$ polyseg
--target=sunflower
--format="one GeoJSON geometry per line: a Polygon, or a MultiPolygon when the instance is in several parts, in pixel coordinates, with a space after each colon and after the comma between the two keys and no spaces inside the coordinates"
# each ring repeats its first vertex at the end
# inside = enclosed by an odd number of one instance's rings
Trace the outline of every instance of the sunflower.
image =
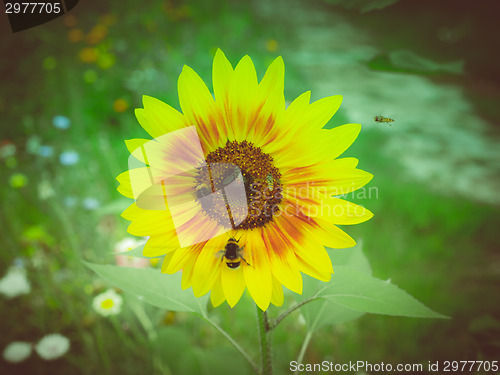
{"type": "Polygon", "coordinates": [[[352,157],[337,159],[355,140],[362,127],[358,124],[347,124],[328,130],[323,128],[339,108],[342,96],[332,96],[310,103],[310,92],[303,93],[287,107],[284,96],[284,64],[281,57],[276,58],[269,66],[262,80],[258,81],[253,63],[249,56],[243,57],[234,69],[221,50],[217,50],[213,64],[213,96],[198,74],[185,65],[178,79],[178,92],[182,113],[155,98],[143,96],[143,108],[135,111],[139,124],[155,139],[134,139],[125,141],[133,159],[141,162],[146,166],[136,168],[130,164],[130,170],[118,176],[120,194],[137,200],[121,215],[131,222],[128,232],[137,236],[150,236],[142,254],[152,257],[165,255],[161,272],[172,274],[182,270],[182,289],[191,287],[196,297],[210,293],[211,303],[216,307],[225,301],[232,307],[237,303],[246,289],[260,309],[266,311],[270,303],[278,306],[283,303],[283,286],[296,293],[302,294],[302,272],[323,281],[329,281],[334,269],[325,248],[347,248],[355,245],[355,241],[337,226],[364,222],[373,216],[369,210],[337,197],[358,189],[371,180],[372,175],[356,168],[358,160],[352,157]],[[162,208],[148,206],[161,196],[162,208]],[[238,193],[231,195],[228,189],[231,184],[238,193]]]}

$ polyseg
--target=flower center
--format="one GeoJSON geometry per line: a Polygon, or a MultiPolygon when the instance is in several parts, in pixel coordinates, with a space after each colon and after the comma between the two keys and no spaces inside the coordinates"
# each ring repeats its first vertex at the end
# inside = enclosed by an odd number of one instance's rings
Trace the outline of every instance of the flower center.
{"type": "Polygon", "coordinates": [[[103,301],[102,300],[101,307],[104,309],[110,309],[112,308],[114,304],[112,299],[107,299],[103,301]]]}
{"type": "MultiPolygon", "coordinates": [[[[216,163],[227,163],[228,169],[218,174],[222,180],[222,184],[217,183],[216,186],[225,186],[234,180],[231,176],[235,169],[229,166],[236,165],[241,170],[246,196],[246,209],[248,213],[245,219],[237,225],[233,225],[233,229],[251,229],[264,226],[268,223],[273,220],[273,216],[280,211],[278,206],[282,200],[282,184],[279,182],[281,175],[278,169],[272,164],[273,158],[251,143],[246,141],[240,142],[227,140],[225,147],[220,147],[208,154],[206,158],[207,166],[216,163]]],[[[220,212],[216,212],[216,208],[211,207],[206,210],[209,215],[215,218],[220,217],[225,213],[220,212]]],[[[229,209],[226,202],[226,209],[229,209]]]]}

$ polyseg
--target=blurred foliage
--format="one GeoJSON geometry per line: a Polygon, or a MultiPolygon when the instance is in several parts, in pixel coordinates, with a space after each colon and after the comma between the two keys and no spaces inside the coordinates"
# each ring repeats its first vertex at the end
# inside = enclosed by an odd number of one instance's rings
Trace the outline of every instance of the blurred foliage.
{"type": "Polygon", "coordinates": [[[437,63],[419,56],[408,50],[396,50],[398,51],[393,51],[386,55],[381,55],[374,58],[369,65],[372,69],[377,69],[389,71],[414,73],[423,74],[441,74],[446,73],[455,74],[459,74],[463,73],[463,61],[457,61],[446,63],[437,63]]]}
{"type": "Polygon", "coordinates": [[[400,0],[353,0],[349,1],[335,0],[323,0],[328,3],[334,5],[341,6],[347,9],[353,9],[358,10],[362,12],[368,12],[374,10],[378,10],[383,9],[398,2],[400,0]]]}

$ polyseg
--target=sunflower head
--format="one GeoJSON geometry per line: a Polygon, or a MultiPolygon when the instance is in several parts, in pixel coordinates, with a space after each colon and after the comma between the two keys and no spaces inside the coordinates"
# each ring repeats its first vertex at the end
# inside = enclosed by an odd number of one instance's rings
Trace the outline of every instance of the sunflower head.
{"type": "Polygon", "coordinates": [[[354,158],[338,158],[355,140],[360,130],[360,124],[346,124],[327,131],[323,128],[340,106],[341,96],[332,96],[310,103],[310,92],[304,92],[286,108],[284,94],[284,64],[281,57],[275,59],[259,83],[251,58],[245,55],[234,69],[221,50],[217,50],[213,65],[213,96],[200,77],[186,65],[177,82],[182,113],[153,97],[143,96],[144,109],[136,109],[137,120],[153,139],[133,139],[125,142],[131,153],[130,170],[119,176],[119,192],[136,201],[121,215],[132,222],[127,230],[135,236],[150,236],[144,248],[144,255],[153,257],[165,255],[161,272],[170,273],[182,271],[182,288],[192,287],[196,297],[210,292],[214,307],[226,301],[231,307],[236,304],[246,288],[261,310],[266,310],[270,303],[281,305],[283,301],[283,286],[297,293],[302,293],[302,273],[328,282],[334,269],[324,247],[343,248],[354,246],[355,241],[336,225],[359,224],[373,216],[367,209],[337,197],[358,189],[371,180],[372,175],[356,168],[358,161],[354,158]]]}

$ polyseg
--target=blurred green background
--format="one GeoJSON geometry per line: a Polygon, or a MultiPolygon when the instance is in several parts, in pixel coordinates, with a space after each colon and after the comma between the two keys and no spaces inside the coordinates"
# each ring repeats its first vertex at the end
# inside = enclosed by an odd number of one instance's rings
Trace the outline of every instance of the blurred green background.
{"type": "MultiPolygon", "coordinates": [[[[310,89],[314,100],[339,93],[345,97],[341,108],[327,127],[353,122],[363,124],[362,134],[345,155],[360,158],[359,167],[376,175],[370,185],[377,188],[377,197],[348,196],[376,213],[370,222],[346,229],[363,247],[377,277],[390,280],[436,311],[448,315],[450,320],[424,320],[367,315],[356,321],[326,328],[313,337],[304,362],[364,360],[374,363],[422,363],[439,360],[500,360],[500,255],[499,224],[500,186],[498,37],[493,2],[362,0],[348,2],[333,0],[228,1],[202,0],[138,2],[126,0],[104,2],[82,2],[65,17],[13,35],[4,16],[1,26],[0,151],[1,214],[0,219],[0,278],[14,265],[25,270],[32,292],[15,298],[0,296],[0,351],[13,341],[36,342],[47,333],[61,333],[70,339],[72,349],[62,358],[48,362],[34,355],[23,363],[11,364],[0,358],[0,373],[63,374],[215,373],[251,373],[246,363],[219,333],[194,316],[159,311],[126,295],[121,314],[106,319],[92,309],[92,299],[109,286],[79,262],[82,258],[101,263],[115,263],[113,249],[126,235],[127,222],[118,215],[130,202],[117,194],[115,177],[127,168],[128,153],[122,140],[148,136],[134,119],[133,108],[142,107],[141,95],[152,95],[178,108],[176,81],[184,63],[194,68],[211,88],[211,64],[216,48],[222,48],[234,66],[245,53],[251,55],[261,79],[270,61],[282,54],[286,65],[285,92],[288,101],[310,89]],[[395,119],[392,125],[374,123],[376,114],[395,119]]],[[[232,311],[226,304],[211,312],[255,357],[258,352],[253,306],[246,296],[232,311]]],[[[306,329],[298,312],[286,319],[274,334],[276,373],[289,373],[288,363],[296,358],[306,329]]]]}

